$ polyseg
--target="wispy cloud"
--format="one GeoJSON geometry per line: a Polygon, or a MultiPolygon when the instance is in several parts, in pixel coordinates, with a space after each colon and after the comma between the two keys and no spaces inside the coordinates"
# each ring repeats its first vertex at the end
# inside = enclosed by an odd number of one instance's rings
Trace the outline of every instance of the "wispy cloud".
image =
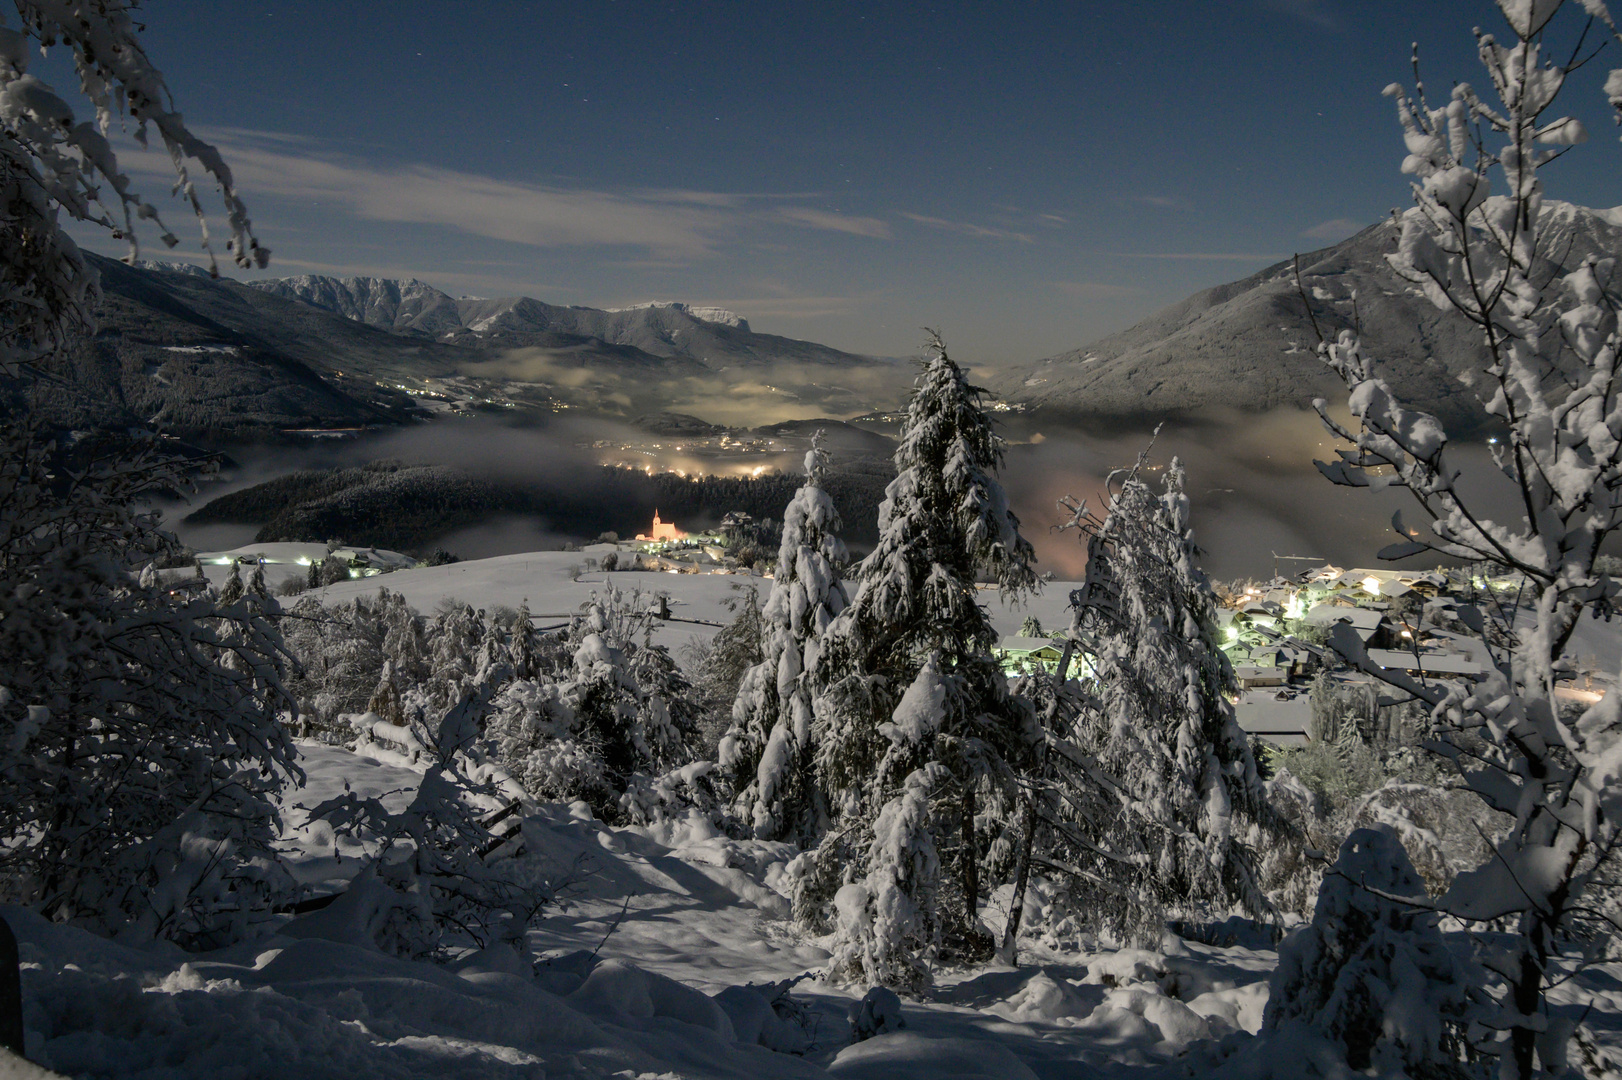
{"type": "Polygon", "coordinates": [[[1144,289],[1107,282],[1075,281],[1054,281],[1053,286],[1061,292],[1080,299],[1095,300],[1114,299],[1141,294],[1144,289]]]}
{"type": "MultiPolygon", "coordinates": [[[[771,201],[791,201],[803,194],[728,193],[675,189],[608,190],[517,182],[424,164],[384,165],[321,149],[302,138],[241,129],[208,132],[231,163],[238,188],[256,196],[280,196],[339,208],[364,220],[445,227],[469,234],[541,248],[600,247],[628,249],[671,265],[709,255],[745,232],[787,224],[872,237],[888,237],[890,228],[877,218],[849,216],[794,205],[772,206],[771,201]]],[[[160,154],[135,151],[120,156],[131,171],[170,180],[173,170],[160,154]]]]}
{"type": "Polygon", "coordinates": [[[925,215],[903,212],[902,216],[916,223],[932,228],[977,238],[1012,240],[1027,243],[1034,241],[1030,235],[1014,231],[982,226],[970,223],[960,222],[925,215]]]}
{"type": "Polygon", "coordinates": [[[777,210],[778,216],[796,225],[882,239],[889,238],[892,231],[887,223],[877,218],[848,215],[806,207],[782,207],[777,210]]]}
{"type": "Polygon", "coordinates": [[[1173,196],[1147,195],[1134,195],[1128,197],[1129,201],[1146,205],[1165,210],[1173,210],[1181,212],[1191,212],[1194,208],[1193,202],[1185,198],[1173,196]]]}
{"type": "Polygon", "coordinates": [[[1303,231],[1302,235],[1308,238],[1329,241],[1336,241],[1344,239],[1360,231],[1367,224],[1347,218],[1333,218],[1303,231]]]}
{"type": "Polygon", "coordinates": [[[444,226],[475,235],[538,247],[625,246],[669,256],[693,257],[709,253],[737,227],[731,215],[718,206],[698,204],[689,193],[672,193],[669,198],[523,184],[427,165],[379,166],[343,157],[294,152],[252,141],[221,142],[240,189],[260,195],[276,195],[341,207],[361,218],[374,221],[444,226]]]}
{"type": "Polygon", "coordinates": [[[1282,259],[1283,255],[1276,253],[1220,253],[1198,252],[1112,252],[1106,254],[1120,258],[1210,261],[1265,261],[1282,259]]]}
{"type": "Polygon", "coordinates": [[[715,305],[735,312],[747,318],[808,319],[814,319],[848,314],[859,309],[863,303],[862,298],[843,296],[768,296],[717,301],[715,305]]]}
{"type": "Polygon", "coordinates": [[[1263,7],[1325,30],[1338,31],[1342,29],[1342,21],[1333,9],[1332,0],[1262,0],[1263,7]]]}

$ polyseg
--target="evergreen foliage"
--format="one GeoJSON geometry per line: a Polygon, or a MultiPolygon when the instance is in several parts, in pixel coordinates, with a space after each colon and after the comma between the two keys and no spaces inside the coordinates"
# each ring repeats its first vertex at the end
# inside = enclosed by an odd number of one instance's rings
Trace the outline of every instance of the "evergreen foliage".
{"type": "MultiPolygon", "coordinates": [[[[871,918],[839,917],[835,957],[889,957],[860,965],[878,977],[916,984],[911,972],[938,948],[948,955],[990,953],[977,923],[988,844],[1012,804],[1017,771],[1030,755],[1037,733],[1028,705],[1009,696],[1003,674],[989,652],[997,637],[977,596],[976,581],[984,572],[1012,598],[1035,586],[1034,556],[995,476],[1003,446],[965,375],[934,336],[908,408],[895,459],[897,474],[880,509],[880,542],[856,570],[857,594],[826,630],[818,663],[813,735],[819,788],[835,829],[822,843],[857,854],[842,876],[866,889],[871,918]],[[944,871],[939,877],[906,871],[927,848],[944,871]],[[907,835],[872,833],[879,821],[907,835]],[[906,895],[913,914],[902,916],[897,895],[906,895]]],[[[842,961],[829,970],[837,977],[851,977],[857,968],[842,961]]],[[[815,899],[801,891],[798,908],[815,907],[815,899]]],[[[829,865],[832,859],[813,858],[808,866],[829,865]]],[[[802,879],[833,885],[821,874],[802,879]]]]}
{"type": "Polygon", "coordinates": [[[293,747],[276,713],[294,706],[282,686],[284,651],[274,624],[275,602],[240,582],[218,595],[169,596],[152,574],[143,585],[136,569],[179,547],[137,503],[185,481],[178,468],[153,454],[111,461],[86,444],[70,448],[23,427],[0,427],[0,657],[0,731],[5,739],[0,784],[0,867],[5,895],[57,919],[80,919],[137,937],[165,936],[191,944],[223,943],[292,887],[270,849],[280,822],[270,798],[298,771],[293,747]]]}
{"type": "Polygon", "coordinates": [[[841,519],[821,483],[828,459],[817,438],[805,459],[806,480],[786,509],[773,586],[762,614],[762,659],[743,675],[733,706],[731,727],[720,745],[719,759],[734,792],[733,811],[757,838],[814,844],[827,825],[827,808],[819,803],[812,741],[814,688],[823,635],[848,602],[841,577],[848,555],[837,534],[841,519]]]}
{"type": "Polygon", "coordinates": [[[1350,1068],[1425,1080],[1472,1075],[1463,1061],[1469,1054],[1466,1031],[1472,974],[1446,947],[1420,878],[1396,834],[1386,826],[1356,829],[1346,840],[1333,867],[1325,875],[1311,923],[1296,930],[1282,943],[1264,1018],[1263,1037],[1298,1024],[1337,1046],[1350,1068]]]}
{"type": "Polygon", "coordinates": [[[1214,591],[1196,566],[1182,465],[1173,458],[1158,495],[1141,476],[1144,459],[1113,484],[1108,507],[1102,519],[1071,503],[1073,522],[1087,537],[1088,561],[1084,586],[1074,594],[1071,634],[1080,644],[1092,670],[1071,723],[1056,732],[1050,760],[1067,809],[1054,823],[1055,858],[1070,869],[1069,885],[1104,923],[1146,944],[1158,942],[1165,910],[1240,904],[1254,914],[1270,912],[1245,841],[1249,827],[1272,820],[1255,762],[1226,695],[1236,691],[1233,670],[1217,644],[1214,591]]]}

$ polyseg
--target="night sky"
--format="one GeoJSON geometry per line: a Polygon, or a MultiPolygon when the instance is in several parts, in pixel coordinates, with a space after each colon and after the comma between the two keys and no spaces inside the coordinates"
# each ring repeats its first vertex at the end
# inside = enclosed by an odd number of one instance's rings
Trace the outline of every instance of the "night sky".
{"type": "MultiPolygon", "coordinates": [[[[1470,28],[1503,28],[1490,3],[1365,0],[1228,0],[1158,3],[778,3],[260,2],[152,0],[142,9],[149,49],[191,125],[226,149],[262,240],[275,252],[270,274],[416,276],[455,295],[517,295],[604,308],[665,299],[731,308],[759,329],[885,356],[913,353],[927,325],[941,328],[958,357],[977,363],[1027,361],[1082,345],[1195,291],[1341,239],[1409,201],[1400,133],[1383,85],[1410,80],[1409,43],[1419,41],[1423,76],[1437,99],[1459,78],[1485,88],[1470,28]]],[[[1597,85],[1622,54],[1614,45],[1571,81],[1562,102],[1587,124],[1593,139],[1546,172],[1549,196],[1609,207],[1622,150],[1597,85]]],[[[165,211],[184,244],[171,257],[195,257],[196,228],[177,204],[165,211]]],[[[161,162],[131,154],[126,161],[158,201],[161,162]]],[[[1582,19],[1571,10],[1556,36],[1569,47],[1582,19]]],[[[78,231],[91,248],[118,255],[121,243],[78,231]]],[[[144,255],[166,257],[150,233],[144,255]]]]}

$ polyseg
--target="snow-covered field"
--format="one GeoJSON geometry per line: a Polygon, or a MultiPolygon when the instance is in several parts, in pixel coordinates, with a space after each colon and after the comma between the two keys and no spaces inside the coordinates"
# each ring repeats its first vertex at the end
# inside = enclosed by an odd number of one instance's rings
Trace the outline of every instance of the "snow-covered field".
{"type": "MultiPolygon", "coordinates": [[[[674,648],[696,636],[706,639],[735,616],[728,603],[737,600],[748,586],[758,587],[762,602],[770,590],[770,579],[742,574],[685,574],[637,571],[604,573],[587,568],[615,548],[600,544],[577,552],[541,551],[406,570],[334,584],[301,595],[316,597],[329,605],[376,593],[380,587],[399,594],[416,610],[429,615],[443,599],[456,599],[481,609],[527,605],[540,624],[547,624],[546,616],[567,617],[579,611],[582,604],[609,585],[627,592],[638,590],[649,596],[667,593],[672,621],[656,625],[655,641],[674,648]]],[[[981,599],[1000,634],[1015,635],[1026,617],[1034,614],[1050,632],[1068,626],[1067,598],[1077,582],[1047,582],[1041,593],[1017,605],[1005,603],[997,589],[982,590],[981,599]]],[[[223,583],[229,567],[205,564],[205,571],[214,584],[223,583]]],[[[238,549],[245,554],[278,544],[238,549]]]]}
{"type": "MultiPolygon", "coordinates": [[[[572,881],[561,904],[529,938],[537,963],[526,971],[512,951],[497,947],[445,967],[382,954],[338,907],[289,921],[272,935],[213,953],[185,954],[171,947],[132,949],[8,906],[1,912],[19,936],[29,1057],[64,1074],[101,1077],[186,1078],[581,1077],[836,1077],[905,1080],[1204,1076],[1260,1026],[1275,955],[1262,936],[1242,933],[1226,947],[1167,936],[1160,951],[1090,952],[1079,941],[1042,940],[1040,898],[1033,893],[1038,925],[1017,967],[945,972],[928,1000],[902,1003],[904,1027],[853,1044],[848,1014],[856,996],[814,978],[828,954],[793,928],[786,900],[770,887],[788,853],[782,846],[725,839],[703,822],[640,828],[608,828],[582,809],[545,804],[524,821],[527,859],[572,881]],[[779,1018],[761,991],[795,978],[790,994],[803,1011],[799,1023],[779,1018]]],[[[349,787],[364,795],[408,789],[418,775],[400,764],[308,742],[300,746],[308,783],[285,799],[290,826],[305,821],[300,809],[349,787]]],[[[307,882],[325,882],[355,872],[361,852],[345,843],[335,860],[331,830],[322,823],[293,829],[294,864],[307,882]]],[[[1622,1015],[1622,965],[1607,965],[1560,996],[1595,1006],[1588,1023],[1604,1029],[1622,1015]]],[[[993,929],[1008,898],[1005,887],[986,911],[993,929]]]]}

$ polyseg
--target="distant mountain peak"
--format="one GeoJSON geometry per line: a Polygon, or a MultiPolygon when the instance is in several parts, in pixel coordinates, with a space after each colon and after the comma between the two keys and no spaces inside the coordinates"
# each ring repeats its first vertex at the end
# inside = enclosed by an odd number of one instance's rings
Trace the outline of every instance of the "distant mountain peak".
{"type": "Polygon", "coordinates": [[[138,268],[167,273],[171,273],[210,278],[211,276],[207,268],[196,264],[175,260],[157,260],[139,259],[132,264],[138,268]]]}
{"type": "Polygon", "coordinates": [[[697,320],[732,327],[751,333],[750,327],[746,319],[724,308],[705,306],[693,306],[683,302],[669,301],[654,301],[625,307],[605,309],[611,312],[627,312],[654,309],[668,309],[684,313],[697,320]]]}

